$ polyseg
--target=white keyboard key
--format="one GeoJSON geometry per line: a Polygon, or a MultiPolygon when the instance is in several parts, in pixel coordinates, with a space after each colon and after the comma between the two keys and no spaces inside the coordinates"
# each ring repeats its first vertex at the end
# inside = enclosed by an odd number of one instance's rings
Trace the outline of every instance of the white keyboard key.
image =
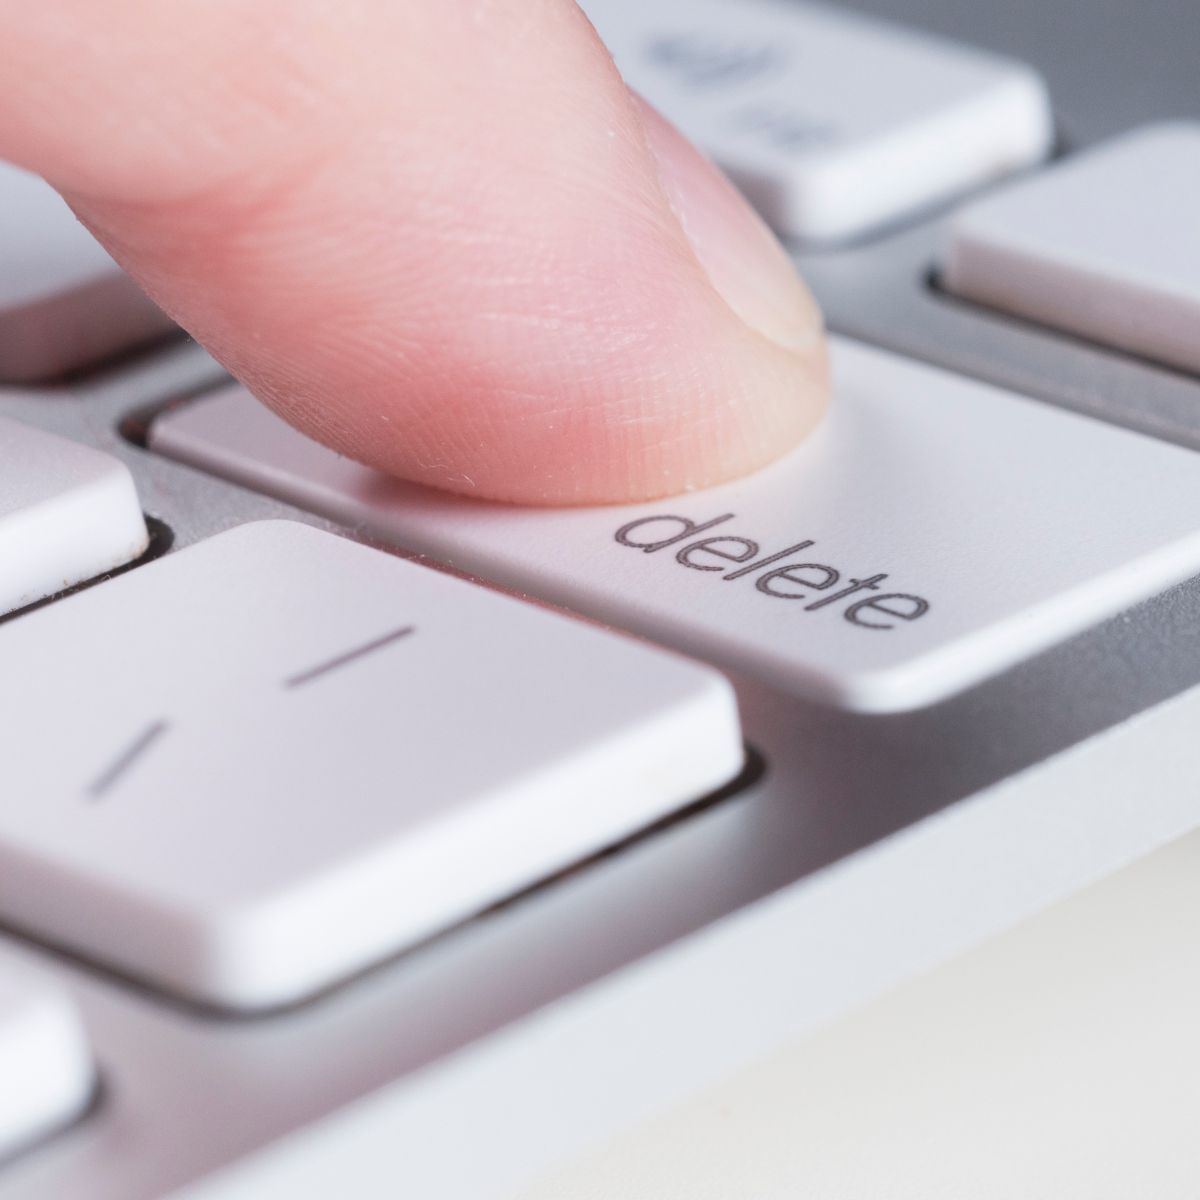
{"type": "Polygon", "coordinates": [[[72,1004],[63,992],[24,975],[0,975],[0,1160],[78,1116],[89,1102],[94,1088],[94,1070],[85,1035],[72,1004]]]}
{"type": "Polygon", "coordinates": [[[154,447],[464,569],[636,631],[812,698],[864,711],[905,709],[938,701],[1200,570],[1200,456],[849,341],[834,339],[834,404],[823,426],[785,459],[750,478],[684,497],[624,508],[541,510],[483,504],[384,480],[298,436],[236,387],[166,415],[151,431],[154,447]]]}
{"type": "Polygon", "coordinates": [[[0,417],[0,614],[14,610],[134,560],[145,551],[149,537],[130,472],[120,460],[88,446],[0,417]]]}
{"type": "Polygon", "coordinates": [[[1043,159],[1053,141],[1052,117],[1044,82],[1025,65],[910,30],[822,6],[764,0],[587,0],[584,5],[629,82],[718,160],[776,228],[804,239],[823,240],[849,237],[1043,159]]]}
{"type": "Polygon", "coordinates": [[[943,265],[943,286],[965,298],[1191,371],[1200,369],[1200,125],[1182,122],[1149,127],[1067,161],[1044,174],[1015,185],[963,209],[948,226],[943,265]]]}
{"type": "Polygon", "coordinates": [[[51,377],[88,365],[172,330],[172,322],[114,262],[53,189],[41,179],[8,164],[0,163],[0,381],[27,382],[51,377]]]}
{"type": "Polygon", "coordinates": [[[717,673],[672,655],[299,524],[268,522],[240,527],[0,628],[0,727],[6,732],[0,779],[0,918],[203,1001],[239,1009],[293,1001],[437,931],[646,825],[728,781],[741,767],[742,749],[733,691],[717,673]]]}

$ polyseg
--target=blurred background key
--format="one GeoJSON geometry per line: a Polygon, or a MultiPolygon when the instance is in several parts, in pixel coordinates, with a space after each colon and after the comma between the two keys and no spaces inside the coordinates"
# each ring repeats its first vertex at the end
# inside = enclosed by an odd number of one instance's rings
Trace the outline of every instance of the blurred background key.
{"type": "Polygon", "coordinates": [[[0,616],[32,604],[133,561],[147,549],[149,537],[132,476],[127,466],[114,456],[96,448],[0,416],[0,616]]]}
{"type": "Polygon", "coordinates": [[[59,195],[39,177],[0,162],[0,383],[27,383],[53,378],[94,364],[120,352],[164,335],[174,328],[173,323],[117,265],[77,219],[59,195]]]}
{"type": "Polygon", "coordinates": [[[776,230],[806,242],[839,241],[867,234],[952,197],[1041,161],[1053,142],[1053,119],[1045,82],[1023,62],[829,6],[758,0],[585,0],[585,7],[629,82],[723,167],[776,230]]]}
{"type": "Polygon", "coordinates": [[[943,247],[941,282],[947,291],[964,299],[1190,372],[1200,373],[1200,250],[1196,214],[1200,209],[1200,121],[1171,121],[1139,128],[961,209],[948,224],[943,247]]]}
{"type": "Polygon", "coordinates": [[[83,1027],[68,996],[52,984],[6,972],[0,975],[0,1161],[24,1148],[53,1129],[70,1121],[86,1107],[95,1088],[94,1070],[83,1027]]]}

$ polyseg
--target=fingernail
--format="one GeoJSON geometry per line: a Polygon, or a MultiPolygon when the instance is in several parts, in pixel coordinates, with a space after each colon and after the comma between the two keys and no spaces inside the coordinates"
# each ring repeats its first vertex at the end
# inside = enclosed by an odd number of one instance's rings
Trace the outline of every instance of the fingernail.
{"type": "Polygon", "coordinates": [[[819,309],[776,237],[725,176],[650,104],[638,97],[646,135],[664,191],[696,255],[717,291],[747,325],[788,350],[807,351],[822,336],[823,324],[819,309]]]}

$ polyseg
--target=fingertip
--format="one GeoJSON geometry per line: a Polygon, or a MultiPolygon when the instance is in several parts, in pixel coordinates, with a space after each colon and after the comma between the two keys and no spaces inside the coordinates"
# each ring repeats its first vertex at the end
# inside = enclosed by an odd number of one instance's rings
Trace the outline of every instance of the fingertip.
{"type": "Polygon", "coordinates": [[[631,96],[593,30],[570,0],[445,0],[435,5],[341,4],[337,39],[318,36],[331,11],[325,0],[257,0],[246,10],[285,48],[253,59],[237,7],[188,0],[189,41],[179,43],[176,18],[149,0],[112,9],[72,0],[69,21],[32,6],[19,31],[24,58],[45,68],[1,86],[0,151],[29,151],[31,166],[58,180],[88,224],[157,301],[277,412],[318,441],[397,477],[490,499],[531,504],[614,504],[702,488],[756,469],[789,450],[818,420],[827,396],[820,314],[783,250],[732,186],[669,125],[631,96]],[[104,32],[122,47],[121,73],[88,37],[70,96],[38,105],[39,89],[73,45],[66,30],[104,32]],[[106,94],[103,108],[78,101],[86,91],[106,94]]]}
{"type": "Polygon", "coordinates": [[[729,179],[656,109],[635,93],[634,101],[639,111],[649,153],[668,204],[710,282],[740,320],[778,345],[804,357],[820,347],[824,325],[820,310],[780,242],[729,179]]]}

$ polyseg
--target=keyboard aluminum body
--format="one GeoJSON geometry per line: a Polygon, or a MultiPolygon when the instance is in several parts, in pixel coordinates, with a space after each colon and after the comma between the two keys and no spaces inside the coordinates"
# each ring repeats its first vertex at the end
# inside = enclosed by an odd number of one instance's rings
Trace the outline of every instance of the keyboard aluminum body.
{"type": "MultiPolygon", "coordinates": [[[[291,1133],[295,1165],[210,1195],[239,1196],[503,1196],[542,1169],[1191,828],[1200,816],[1200,693],[1200,583],[1190,582],[933,709],[871,718],[829,711],[736,677],[746,737],[766,766],[732,794],[556,879],[291,1012],[245,1021],[203,1013],[15,935],[0,936],[0,964],[31,961],[63,981],[82,1007],[102,1070],[95,1108],[74,1128],[0,1167],[0,1200],[144,1200],[173,1193],[291,1133]],[[358,1125],[334,1113],[360,1102],[358,1125]]],[[[839,251],[795,251],[836,331],[1191,447],[1200,447],[1200,380],[974,308],[942,295],[932,272],[941,214],[934,213],[839,251]]],[[[1108,0],[1013,0],[999,7],[940,0],[879,0],[858,7],[1011,54],[1039,68],[1049,80],[1066,153],[1148,120],[1200,112],[1194,55],[1198,18],[1188,0],[1150,0],[1135,7],[1108,0]]],[[[130,464],[146,511],[169,525],[178,548],[256,518],[284,517],[335,530],[333,524],[147,452],[118,431],[155,406],[220,382],[222,373],[198,347],[178,341],[58,389],[0,389],[0,413],[114,452],[130,464]]]]}

